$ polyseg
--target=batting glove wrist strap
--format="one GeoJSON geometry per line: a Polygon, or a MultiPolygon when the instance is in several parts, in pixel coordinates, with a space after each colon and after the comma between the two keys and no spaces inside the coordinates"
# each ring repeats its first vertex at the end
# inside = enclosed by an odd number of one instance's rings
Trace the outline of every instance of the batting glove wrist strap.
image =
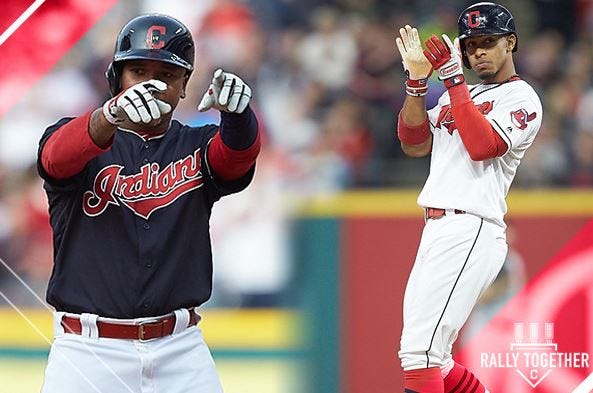
{"type": "Polygon", "coordinates": [[[105,118],[110,124],[115,125],[122,123],[126,119],[123,117],[118,117],[118,113],[116,105],[114,105],[115,99],[114,97],[103,104],[102,110],[105,118]]]}
{"type": "Polygon", "coordinates": [[[428,78],[424,78],[420,79],[407,79],[405,84],[406,86],[406,93],[411,96],[420,97],[427,95],[428,87],[428,78]]]}
{"type": "Polygon", "coordinates": [[[459,75],[456,75],[450,78],[444,80],[444,84],[447,89],[452,88],[450,87],[456,86],[465,82],[465,78],[464,78],[463,74],[459,75]]]}

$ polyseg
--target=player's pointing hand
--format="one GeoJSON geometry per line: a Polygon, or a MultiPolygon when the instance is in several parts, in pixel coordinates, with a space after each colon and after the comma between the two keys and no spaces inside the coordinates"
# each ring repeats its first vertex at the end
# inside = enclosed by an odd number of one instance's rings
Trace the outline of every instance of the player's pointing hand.
{"type": "Polygon", "coordinates": [[[225,72],[221,69],[217,69],[214,74],[212,81],[207,91],[204,95],[197,109],[202,112],[212,108],[232,113],[242,113],[250,102],[251,94],[251,88],[240,78],[234,74],[225,72]]]}

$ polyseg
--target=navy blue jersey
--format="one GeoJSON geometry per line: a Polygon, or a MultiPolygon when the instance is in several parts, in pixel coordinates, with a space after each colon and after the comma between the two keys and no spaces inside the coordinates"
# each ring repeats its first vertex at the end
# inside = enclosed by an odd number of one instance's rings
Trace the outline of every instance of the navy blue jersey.
{"type": "MultiPolygon", "coordinates": [[[[88,162],[80,173],[66,180],[54,180],[44,171],[39,157],[38,167],[49,201],[50,220],[54,238],[54,267],[48,286],[47,301],[59,311],[79,313],[86,312],[114,318],[134,318],[166,314],[175,309],[200,305],[210,297],[212,284],[212,262],[209,223],[212,206],[221,197],[244,189],[253,177],[254,167],[240,179],[230,182],[217,180],[206,159],[209,142],[219,127],[214,125],[193,128],[174,121],[166,133],[146,140],[134,132],[118,129],[111,148],[88,162]]],[[[46,130],[41,140],[39,153],[48,137],[73,118],[64,118],[46,130]]]]}

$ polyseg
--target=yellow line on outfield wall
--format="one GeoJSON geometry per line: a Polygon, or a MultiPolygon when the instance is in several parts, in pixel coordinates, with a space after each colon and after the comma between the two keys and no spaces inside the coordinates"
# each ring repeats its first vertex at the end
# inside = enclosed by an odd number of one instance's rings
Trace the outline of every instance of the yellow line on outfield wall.
{"type": "Polygon", "coordinates": [[[200,323],[206,340],[209,346],[216,349],[286,349],[302,347],[304,338],[304,328],[301,315],[298,311],[282,309],[209,309],[201,313],[203,319],[200,323]]]}
{"type": "Polygon", "coordinates": [[[41,337],[30,324],[11,308],[0,308],[0,346],[4,346],[28,348],[32,348],[49,347],[47,340],[53,341],[53,329],[52,314],[48,310],[42,309],[29,309],[21,308],[20,310],[31,323],[45,336],[41,337]]]}
{"type": "MultiPolygon", "coordinates": [[[[276,309],[207,309],[201,312],[202,320],[199,325],[209,346],[214,349],[287,349],[296,348],[302,345],[303,337],[303,328],[300,314],[294,310],[276,309]]],[[[44,338],[39,335],[22,317],[11,309],[0,307],[0,347],[27,348],[45,348],[49,346],[44,338]]],[[[48,310],[34,308],[21,310],[28,319],[51,341],[53,337],[53,328],[52,315],[48,310]]]]}
{"type": "MultiPolygon", "coordinates": [[[[415,202],[420,190],[410,190],[354,191],[328,195],[322,195],[309,200],[301,206],[300,215],[306,217],[339,217],[343,216],[360,217],[382,217],[387,216],[410,217],[422,217],[422,212],[415,202]]],[[[578,216],[593,217],[593,189],[577,190],[560,190],[546,189],[524,190],[519,189],[511,191],[507,199],[509,216],[578,216]]]]}

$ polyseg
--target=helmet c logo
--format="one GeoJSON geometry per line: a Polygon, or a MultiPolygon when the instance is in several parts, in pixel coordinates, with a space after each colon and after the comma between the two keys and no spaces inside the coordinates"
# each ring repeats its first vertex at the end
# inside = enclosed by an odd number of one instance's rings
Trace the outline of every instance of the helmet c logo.
{"type": "Polygon", "coordinates": [[[480,12],[481,11],[477,10],[476,11],[472,11],[468,13],[468,27],[473,28],[477,28],[480,24],[480,12]]]}
{"type": "Polygon", "coordinates": [[[164,26],[152,25],[147,31],[147,35],[146,40],[148,49],[160,49],[165,46],[165,42],[162,37],[166,32],[166,27],[164,26]]]}

